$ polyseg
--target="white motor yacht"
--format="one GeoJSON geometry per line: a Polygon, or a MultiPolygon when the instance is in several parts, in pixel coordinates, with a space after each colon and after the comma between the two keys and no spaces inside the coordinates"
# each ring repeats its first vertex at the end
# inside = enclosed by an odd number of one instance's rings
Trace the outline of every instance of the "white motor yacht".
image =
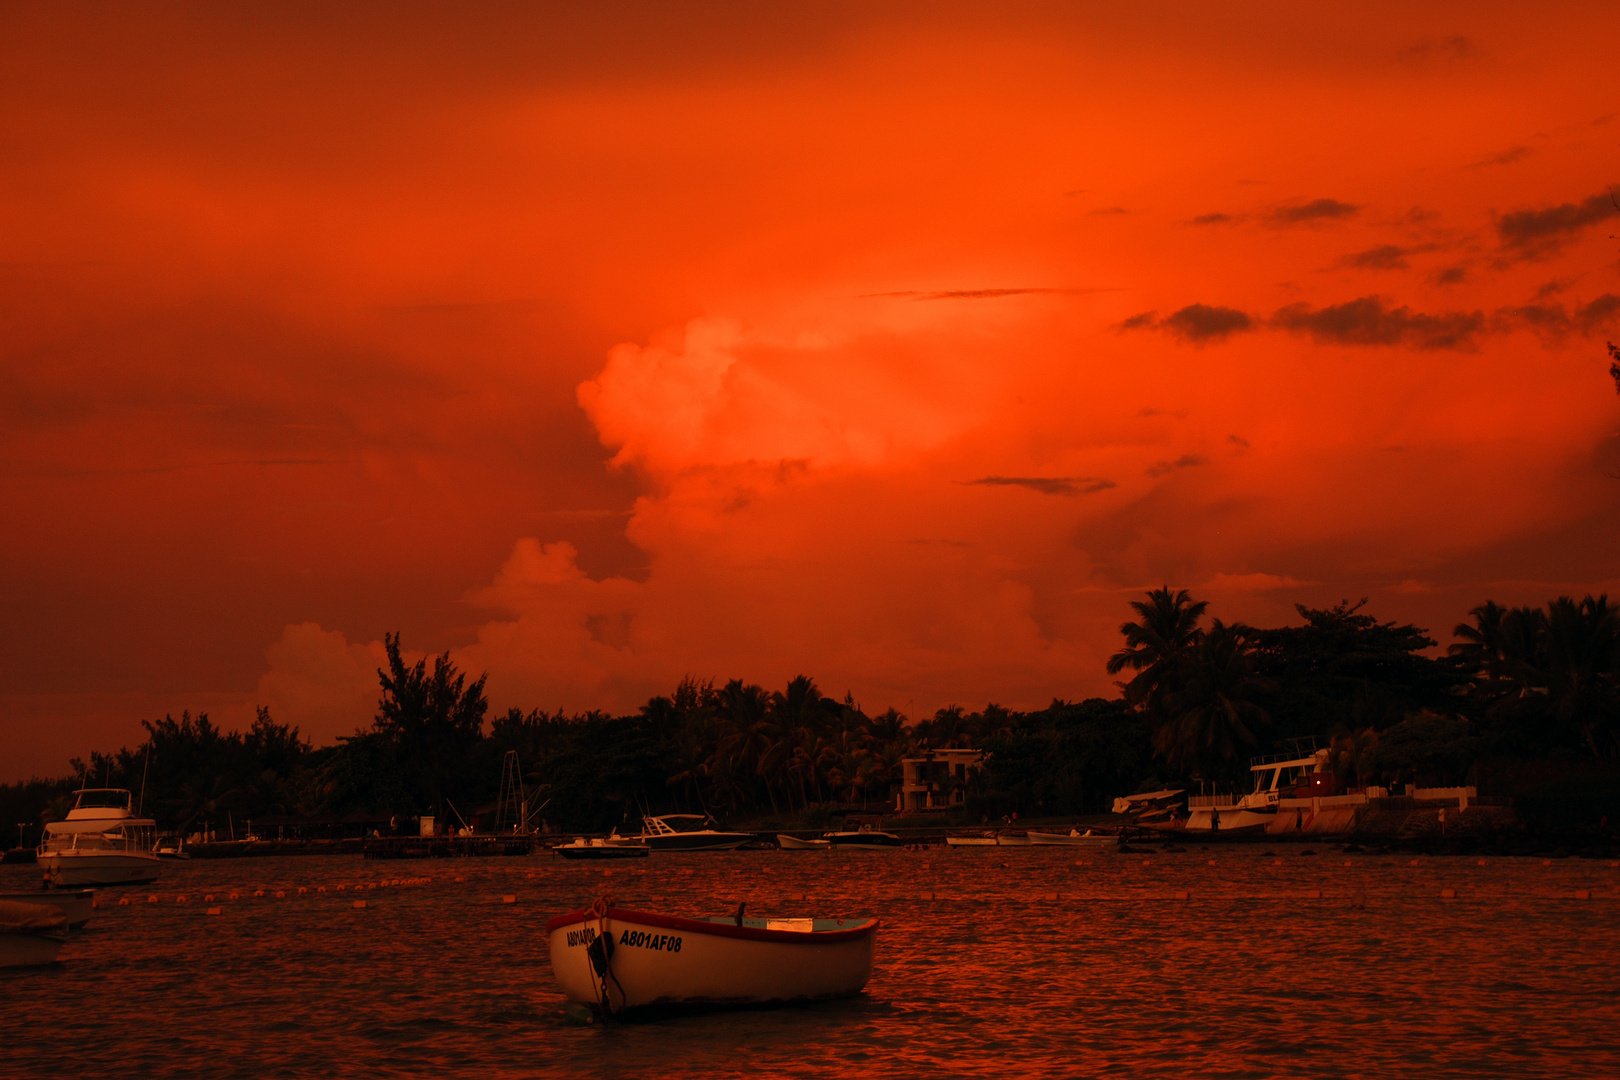
{"type": "Polygon", "coordinates": [[[655,851],[731,850],[757,839],[753,833],[727,832],[714,828],[715,823],[710,816],[693,814],[669,814],[660,816],[646,816],[643,820],[643,832],[637,837],[617,838],[619,843],[640,843],[655,851]]]}
{"type": "Polygon", "coordinates": [[[1315,779],[1326,775],[1328,750],[1320,749],[1307,753],[1299,751],[1254,759],[1250,769],[1254,782],[1253,791],[1242,796],[1224,795],[1191,796],[1188,801],[1188,818],[1184,827],[1187,832],[1217,832],[1257,831],[1268,827],[1277,817],[1280,799],[1286,795],[1309,791],[1315,779]]]}
{"type": "Polygon", "coordinates": [[[148,882],[159,877],[160,861],[154,850],[155,821],[134,816],[132,794],[126,789],[84,789],[76,792],[76,802],[64,821],[48,823],[36,858],[52,888],[63,888],[148,882]]]}

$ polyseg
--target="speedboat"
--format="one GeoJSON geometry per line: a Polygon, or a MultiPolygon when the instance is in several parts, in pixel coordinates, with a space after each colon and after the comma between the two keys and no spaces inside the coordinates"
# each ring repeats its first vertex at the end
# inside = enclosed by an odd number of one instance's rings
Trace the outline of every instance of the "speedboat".
{"type": "Polygon", "coordinates": [[[47,905],[59,909],[67,917],[69,929],[79,929],[88,923],[95,907],[95,890],[87,888],[76,890],[59,890],[11,893],[0,893],[0,902],[47,905]]]}
{"type": "Polygon", "coordinates": [[[184,842],[182,837],[171,835],[167,835],[158,838],[154,848],[155,853],[160,859],[189,860],[192,856],[184,851],[184,842]]]}
{"type": "Polygon", "coordinates": [[[56,888],[137,883],[155,880],[159,875],[160,862],[154,848],[155,820],[135,817],[131,793],[124,789],[81,789],[65,821],[48,823],[37,857],[49,884],[56,888]]]}
{"type": "Polygon", "coordinates": [[[646,857],[651,850],[646,843],[615,836],[596,838],[577,837],[572,842],[555,846],[551,849],[554,853],[571,860],[590,859],[613,859],[639,857],[646,857]]]}
{"type": "Polygon", "coordinates": [[[68,918],[58,906],[46,904],[0,900],[0,967],[36,966],[54,962],[68,936],[68,918]]]}
{"type": "Polygon", "coordinates": [[[649,1007],[743,1005],[823,1000],[858,995],[870,978],[878,919],[744,918],[740,907],[735,915],[696,919],[614,908],[603,899],[588,911],[577,911],[551,919],[547,926],[553,972],[569,1001],[606,1015],[649,1007]]]}
{"type": "Polygon", "coordinates": [[[834,850],[843,850],[884,851],[903,848],[905,842],[896,835],[874,829],[870,826],[862,826],[859,830],[832,832],[825,834],[823,838],[828,841],[834,850]]]}
{"type": "Polygon", "coordinates": [[[711,816],[693,814],[671,814],[659,816],[648,816],[643,819],[643,831],[638,837],[622,838],[625,842],[641,842],[654,851],[683,851],[732,850],[756,839],[755,834],[722,831],[712,827],[715,823],[711,816]]]}
{"type": "Polygon", "coordinates": [[[831,841],[825,838],[813,839],[803,839],[785,834],[777,834],[776,838],[779,846],[783,850],[826,850],[832,847],[831,841]]]}
{"type": "Polygon", "coordinates": [[[1119,838],[1112,834],[1094,834],[1089,828],[1084,834],[1073,828],[1067,834],[1030,830],[1027,835],[1029,843],[1039,845],[1072,845],[1076,846],[1117,844],[1119,838]]]}

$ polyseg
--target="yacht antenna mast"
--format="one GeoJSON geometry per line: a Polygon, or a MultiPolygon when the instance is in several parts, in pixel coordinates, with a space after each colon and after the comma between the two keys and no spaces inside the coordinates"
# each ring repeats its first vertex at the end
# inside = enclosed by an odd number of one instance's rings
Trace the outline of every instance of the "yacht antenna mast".
{"type": "Polygon", "coordinates": [[[143,764],[143,774],[140,799],[137,809],[137,815],[144,813],[144,796],[149,765],[150,757],[150,744],[148,744],[147,750],[143,764]]]}
{"type": "Polygon", "coordinates": [[[496,811],[495,833],[502,833],[504,823],[509,822],[513,831],[523,830],[528,822],[527,803],[522,783],[518,752],[514,750],[507,750],[503,758],[502,774],[496,811]]]}

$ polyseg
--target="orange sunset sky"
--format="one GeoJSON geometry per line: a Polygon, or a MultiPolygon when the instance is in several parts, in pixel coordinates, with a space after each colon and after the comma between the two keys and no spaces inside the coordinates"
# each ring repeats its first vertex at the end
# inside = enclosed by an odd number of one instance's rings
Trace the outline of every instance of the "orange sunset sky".
{"type": "Polygon", "coordinates": [[[1620,592],[1620,405],[1603,342],[1620,339],[1620,4],[1127,5],[877,4],[0,6],[0,737],[0,780],[67,772],[67,757],[141,741],[140,720],[188,709],[241,728],[261,704],[321,745],[371,720],[384,632],[488,676],[492,707],[630,710],[687,674],[776,685],[806,672],[827,692],[918,716],[950,703],[1027,707],[1115,691],[1103,667],[1131,598],[1162,583],[1189,588],[1225,620],[1297,622],[1292,605],[1367,596],[1377,616],[1418,622],[1441,641],[1481,601],[1540,604],[1558,593],[1620,592]]]}

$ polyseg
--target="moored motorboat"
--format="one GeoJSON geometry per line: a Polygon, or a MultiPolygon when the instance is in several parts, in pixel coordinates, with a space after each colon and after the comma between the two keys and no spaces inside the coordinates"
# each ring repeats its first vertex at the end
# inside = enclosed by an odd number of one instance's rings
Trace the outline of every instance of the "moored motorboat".
{"type": "Polygon", "coordinates": [[[1031,844],[1042,845],[1066,845],[1075,846],[1098,845],[1112,845],[1118,843],[1118,837],[1113,834],[1096,834],[1089,830],[1083,833],[1073,828],[1067,833],[1044,832],[1031,829],[1026,836],[1031,844]]]}
{"type": "Polygon", "coordinates": [[[651,849],[644,843],[616,837],[594,838],[578,837],[568,844],[557,845],[552,848],[553,853],[568,859],[612,859],[646,857],[651,849]]]}
{"type": "Polygon", "coordinates": [[[0,900],[0,967],[35,966],[54,962],[68,936],[68,919],[61,909],[53,905],[0,900]]]}
{"type": "Polygon", "coordinates": [[[664,1006],[748,1005],[829,999],[859,994],[870,977],[878,919],[773,919],[736,916],[696,919],[615,908],[600,900],[594,908],[552,918],[547,925],[553,972],[569,1001],[607,1013],[664,1006]]]}
{"type": "Polygon", "coordinates": [[[51,906],[60,910],[67,917],[69,929],[79,929],[88,923],[95,907],[95,890],[87,888],[75,890],[58,890],[10,893],[0,893],[0,902],[8,902],[51,906]]]}
{"type": "Polygon", "coordinates": [[[776,838],[779,846],[783,850],[829,850],[832,846],[831,841],[825,838],[811,839],[803,839],[786,834],[777,834],[776,838]]]}
{"type": "Polygon", "coordinates": [[[154,847],[155,854],[161,859],[182,860],[189,860],[192,856],[184,850],[184,841],[182,837],[171,835],[167,835],[158,838],[154,847]]]}
{"type": "Polygon", "coordinates": [[[751,833],[727,832],[712,827],[715,823],[710,816],[693,814],[670,814],[644,817],[642,834],[624,840],[643,842],[654,851],[693,851],[732,850],[755,840],[756,836],[751,833]]]}
{"type": "Polygon", "coordinates": [[[77,792],[75,805],[64,821],[47,823],[37,858],[49,883],[57,888],[136,883],[157,879],[161,863],[153,850],[155,821],[134,816],[132,794],[126,789],[84,789],[77,792]]]}

